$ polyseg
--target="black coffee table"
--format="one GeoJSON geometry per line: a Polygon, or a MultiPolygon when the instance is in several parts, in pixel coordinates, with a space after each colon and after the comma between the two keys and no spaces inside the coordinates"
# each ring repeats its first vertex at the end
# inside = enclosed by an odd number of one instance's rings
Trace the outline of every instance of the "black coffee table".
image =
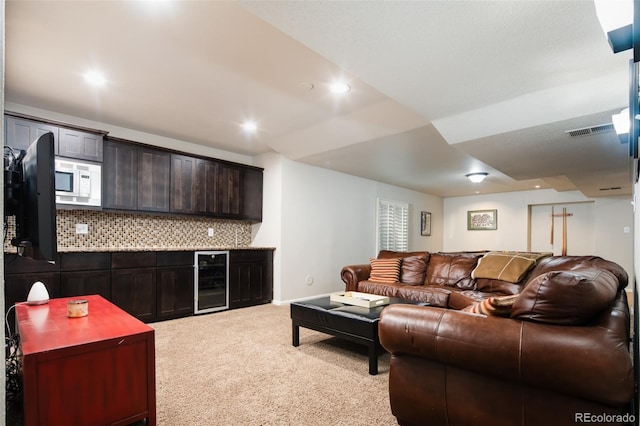
{"type": "MultiPolygon", "coordinates": [[[[374,375],[378,374],[378,351],[380,347],[378,332],[378,325],[380,314],[387,305],[370,308],[350,305],[331,301],[329,296],[291,303],[290,308],[292,323],[292,343],[295,347],[299,346],[299,327],[308,328],[358,343],[367,345],[369,355],[369,374],[374,375]]],[[[428,304],[397,298],[390,298],[390,304],[400,303],[418,305],[426,305],[428,304]]]]}

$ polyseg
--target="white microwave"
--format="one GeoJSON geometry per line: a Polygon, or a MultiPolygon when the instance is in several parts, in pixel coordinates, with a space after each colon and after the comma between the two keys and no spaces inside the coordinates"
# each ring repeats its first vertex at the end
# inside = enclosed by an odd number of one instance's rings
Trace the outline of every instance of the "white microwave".
{"type": "Polygon", "coordinates": [[[84,162],[63,158],[56,157],[55,162],[55,182],[56,204],[65,204],[95,206],[101,206],[101,177],[102,169],[100,164],[84,162]]]}

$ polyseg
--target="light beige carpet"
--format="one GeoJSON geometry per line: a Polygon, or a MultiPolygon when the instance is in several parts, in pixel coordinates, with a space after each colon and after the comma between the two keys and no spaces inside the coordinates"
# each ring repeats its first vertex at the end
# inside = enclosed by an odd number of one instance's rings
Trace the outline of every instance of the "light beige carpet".
{"type": "Polygon", "coordinates": [[[368,375],[368,361],[366,347],[303,328],[300,329],[300,346],[296,348],[291,345],[291,323],[288,306],[269,305],[264,305],[150,324],[156,331],[157,416],[159,425],[398,425],[389,408],[388,389],[389,355],[383,352],[379,359],[379,374],[375,376],[368,375]]]}

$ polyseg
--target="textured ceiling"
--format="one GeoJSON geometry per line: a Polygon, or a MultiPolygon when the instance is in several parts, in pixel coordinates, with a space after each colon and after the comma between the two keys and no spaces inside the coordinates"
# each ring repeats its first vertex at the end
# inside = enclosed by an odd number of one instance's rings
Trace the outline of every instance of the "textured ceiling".
{"type": "Polygon", "coordinates": [[[628,52],[615,55],[609,49],[590,1],[546,2],[542,1],[294,2],[285,1],[233,2],[118,2],[10,1],[6,2],[5,99],[9,109],[36,108],[247,155],[274,151],[294,160],[437,195],[450,196],[552,187],[561,190],[578,189],[589,196],[631,194],[631,183],[626,148],[613,133],[577,138],[567,137],[566,130],[607,123],[628,101],[628,52]],[[90,67],[99,67],[107,76],[108,84],[100,90],[87,87],[79,76],[90,67]],[[352,91],[343,97],[329,96],[326,85],[339,77],[351,83],[352,91]],[[245,136],[237,125],[247,117],[258,121],[258,135],[245,136]],[[487,171],[491,175],[481,184],[470,184],[463,176],[470,171],[487,171]]]}

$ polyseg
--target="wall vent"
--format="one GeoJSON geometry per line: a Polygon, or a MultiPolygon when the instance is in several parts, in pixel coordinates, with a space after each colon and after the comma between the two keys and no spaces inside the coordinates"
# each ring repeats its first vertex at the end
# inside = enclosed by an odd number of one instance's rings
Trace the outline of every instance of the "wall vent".
{"type": "Polygon", "coordinates": [[[608,123],[606,124],[598,125],[594,126],[571,130],[565,131],[565,133],[572,137],[576,137],[592,135],[610,132],[612,132],[615,130],[612,123],[608,123]]]}

